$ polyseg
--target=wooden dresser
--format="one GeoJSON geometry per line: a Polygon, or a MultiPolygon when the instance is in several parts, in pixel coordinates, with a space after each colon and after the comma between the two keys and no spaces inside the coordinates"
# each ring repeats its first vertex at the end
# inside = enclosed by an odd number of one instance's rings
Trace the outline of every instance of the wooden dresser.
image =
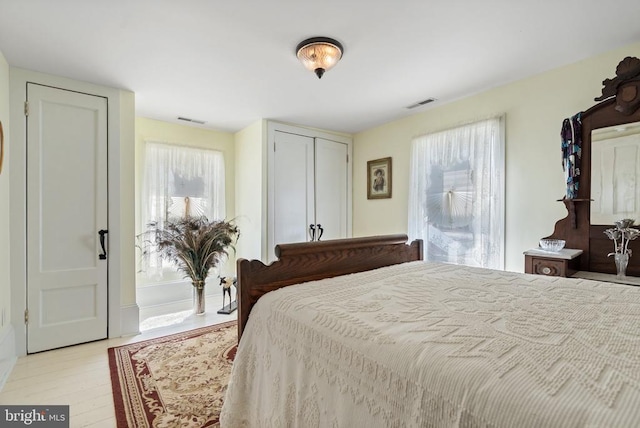
{"type": "Polygon", "coordinates": [[[565,248],[556,253],[546,251],[539,249],[532,249],[524,252],[525,258],[525,273],[553,276],[569,277],[576,273],[579,269],[580,261],[580,257],[584,250],[577,249],[567,249],[565,248]]]}

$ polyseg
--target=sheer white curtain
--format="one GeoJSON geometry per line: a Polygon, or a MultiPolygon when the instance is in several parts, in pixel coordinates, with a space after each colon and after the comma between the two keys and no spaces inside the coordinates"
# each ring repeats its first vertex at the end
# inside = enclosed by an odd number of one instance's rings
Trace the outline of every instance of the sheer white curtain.
{"type": "Polygon", "coordinates": [[[424,239],[425,260],[438,261],[499,269],[504,269],[504,117],[499,117],[474,123],[448,130],[415,138],[412,142],[410,179],[408,232],[411,239],[424,239]]]}
{"type": "MultiPolygon", "coordinates": [[[[146,231],[152,222],[163,228],[166,219],[191,215],[196,216],[203,215],[212,220],[221,220],[225,218],[225,180],[224,157],[220,151],[193,148],[157,142],[146,141],[145,146],[145,160],[141,207],[141,230],[146,231]]],[[[151,276],[162,276],[162,262],[156,257],[145,257],[143,269],[151,276]]]]}

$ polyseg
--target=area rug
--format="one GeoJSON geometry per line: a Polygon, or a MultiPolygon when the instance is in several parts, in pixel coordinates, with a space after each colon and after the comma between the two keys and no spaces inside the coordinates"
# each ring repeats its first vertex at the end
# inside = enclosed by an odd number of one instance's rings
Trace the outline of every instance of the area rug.
{"type": "Polygon", "coordinates": [[[217,426],[237,344],[237,321],[225,323],[108,349],[113,395],[118,428],[135,427],[204,427],[217,426]]]}

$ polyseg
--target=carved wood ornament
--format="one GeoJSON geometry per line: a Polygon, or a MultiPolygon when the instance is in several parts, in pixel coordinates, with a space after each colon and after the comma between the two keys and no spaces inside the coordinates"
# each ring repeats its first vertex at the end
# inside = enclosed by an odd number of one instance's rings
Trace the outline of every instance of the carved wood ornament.
{"type": "MultiPolygon", "coordinates": [[[[553,234],[548,238],[565,239],[567,248],[582,249],[583,253],[580,258],[579,269],[585,271],[615,273],[615,263],[606,255],[612,251],[612,243],[602,231],[613,225],[590,225],[591,178],[591,130],[636,122],[640,122],[640,59],[633,57],[626,57],[617,65],[615,77],[603,80],[602,95],[594,99],[598,103],[582,113],[582,161],[580,186],[576,199],[561,199],[568,211],[568,215],[556,223],[553,234]]],[[[630,258],[627,275],[640,276],[640,240],[630,242],[630,247],[635,255],[630,258]]]]}
{"type": "Polygon", "coordinates": [[[616,69],[616,77],[609,79],[605,79],[603,82],[602,96],[595,98],[595,101],[603,101],[612,97],[616,97],[616,103],[615,110],[627,116],[635,113],[640,105],[640,98],[638,95],[640,92],[640,59],[633,57],[627,57],[620,62],[616,69]]]}

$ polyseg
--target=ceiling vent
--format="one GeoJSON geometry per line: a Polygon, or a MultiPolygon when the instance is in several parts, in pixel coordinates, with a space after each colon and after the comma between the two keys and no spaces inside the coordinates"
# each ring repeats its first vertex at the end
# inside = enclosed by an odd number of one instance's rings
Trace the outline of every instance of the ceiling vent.
{"type": "Polygon", "coordinates": [[[437,100],[434,98],[429,98],[424,100],[413,104],[406,107],[407,109],[411,109],[428,104],[437,100]]]}
{"type": "Polygon", "coordinates": [[[205,121],[199,120],[183,117],[179,117],[176,119],[180,120],[193,123],[200,124],[202,125],[206,123],[205,121]]]}

